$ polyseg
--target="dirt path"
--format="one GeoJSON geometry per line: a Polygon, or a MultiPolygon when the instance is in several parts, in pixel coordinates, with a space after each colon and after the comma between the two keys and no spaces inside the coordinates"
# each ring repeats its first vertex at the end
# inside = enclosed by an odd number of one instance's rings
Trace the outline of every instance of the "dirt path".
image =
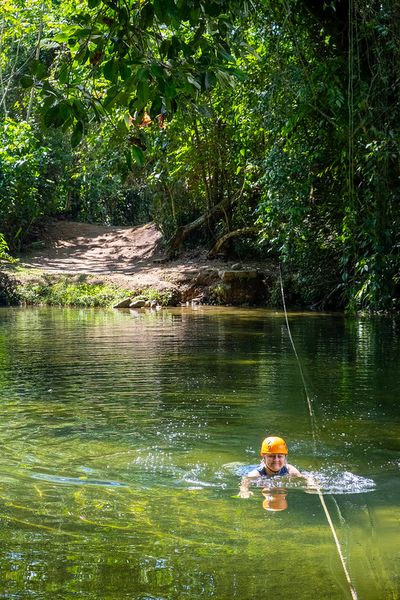
{"type": "MultiPolygon", "coordinates": [[[[101,281],[129,289],[141,289],[147,287],[153,287],[161,291],[167,289],[178,289],[189,297],[197,294],[196,283],[207,278],[205,274],[231,268],[233,261],[209,260],[201,256],[186,255],[172,261],[166,261],[161,249],[162,245],[162,236],[153,223],[135,227],[111,227],[66,221],[57,221],[50,224],[43,234],[44,248],[21,257],[20,265],[26,268],[23,279],[34,277],[37,269],[45,273],[59,273],[80,276],[86,275],[101,281]]],[[[236,264],[234,268],[243,268],[236,264]]],[[[252,265],[253,269],[260,266],[252,265]]]]}

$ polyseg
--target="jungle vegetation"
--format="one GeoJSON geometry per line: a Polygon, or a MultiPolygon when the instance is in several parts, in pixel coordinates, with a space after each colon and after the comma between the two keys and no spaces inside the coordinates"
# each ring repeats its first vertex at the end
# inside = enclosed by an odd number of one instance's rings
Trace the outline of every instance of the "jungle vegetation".
{"type": "Polygon", "coordinates": [[[56,216],[94,222],[127,225],[154,219],[165,235],[171,256],[188,244],[202,244],[212,256],[224,252],[273,258],[282,265],[299,302],[321,308],[338,307],[376,311],[399,309],[400,177],[400,0],[164,0],[82,0],[3,0],[0,13],[0,253],[20,251],[38,237],[42,221],[56,216]]]}

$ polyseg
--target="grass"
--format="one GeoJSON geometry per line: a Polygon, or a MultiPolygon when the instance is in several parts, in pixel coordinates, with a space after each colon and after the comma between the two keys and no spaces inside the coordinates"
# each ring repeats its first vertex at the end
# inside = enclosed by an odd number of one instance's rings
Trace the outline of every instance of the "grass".
{"type": "Polygon", "coordinates": [[[84,307],[109,307],[128,297],[134,300],[139,298],[150,301],[155,300],[162,306],[166,306],[176,304],[176,299],[172,291],[167,290],[162,292],[152,288],[137,290],[125,289],[104,283],[92,283],[85,281],[74,281],[71,277],[43,275],[36,279],[19,282],[16,288],[16,293],[20,305],[38,305],[84,307]]]}

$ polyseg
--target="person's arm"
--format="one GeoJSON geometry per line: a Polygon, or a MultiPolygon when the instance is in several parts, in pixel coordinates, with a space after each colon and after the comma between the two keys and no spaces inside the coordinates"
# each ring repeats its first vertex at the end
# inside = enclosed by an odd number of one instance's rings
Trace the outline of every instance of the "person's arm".
{"type": "Polygon", "coordinates": [[[291,475],[299,477],[305,477],[299,470],[292,465],[288,464],[286,466],[289,472],[289,475],[291,475]]]}
{"type": "Polygon", "coordinates": [[[289,470],[289,475],[300,477],[306,480],[306,482],[307,486],[306,491],[317,492],[319,488],[318,484],[315,482],[312,476],[306,475],[302,473],[292,465],[287,464],[288,472],[289,470]]]}
{"type": "Polygon", "coordinates": [[[257,469],[253,469],[253,470],[249,472],[244,476],[243,476],[240,484],[239,493],[239,497],[244,498],[248,498],[254,493],[249,490],[249,488],[252,480],[254,480],[260,477],[260,473],[257,469]]]}

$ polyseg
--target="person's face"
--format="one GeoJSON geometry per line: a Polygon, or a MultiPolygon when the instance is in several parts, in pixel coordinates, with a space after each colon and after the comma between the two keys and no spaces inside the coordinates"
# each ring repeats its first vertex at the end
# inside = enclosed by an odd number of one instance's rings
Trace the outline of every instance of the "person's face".
{"type": "Polygon", "coordinates": [[[272,471],[276,472],[280,470],[286,463],[286,455],[282,454],[271,454],[267,455],[264,455],[264,461],[267,467],[272,471]]]}

